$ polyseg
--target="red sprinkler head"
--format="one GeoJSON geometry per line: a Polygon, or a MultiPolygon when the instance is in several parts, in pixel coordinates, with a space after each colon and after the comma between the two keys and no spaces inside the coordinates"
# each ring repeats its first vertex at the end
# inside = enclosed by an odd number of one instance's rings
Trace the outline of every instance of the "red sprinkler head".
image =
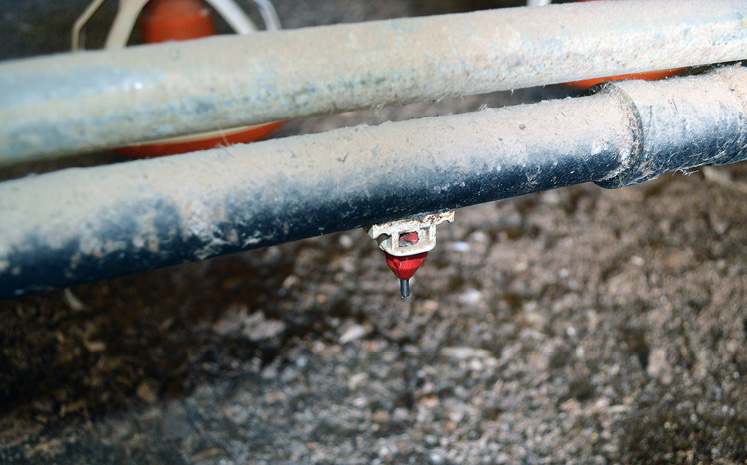
{"type": "Polygon", "coordinates": [[[409,286],[409,279],[413,276],[428,254],[428,252],[425,252],[407,256],[394,256],[388,253],[384,252],[387,264],[394,273],[400,280],[400,286],[402,298],[406,298],[410,295],[409,286]]]}
{"type": "Polygon", "coordinates": [[[378,243],[379,248],[384,252],[387,264],[400,281],[400,290],[402,298],[406,298],[410,295],[409,280],[415,273],[426,257],[429,251],[433,250],[436,244],[436,226],[446,221],[453,222],[454,218],[454,210],[416,215],[385,223],[371,225],[365,229],[367,234],[378,243]]]}

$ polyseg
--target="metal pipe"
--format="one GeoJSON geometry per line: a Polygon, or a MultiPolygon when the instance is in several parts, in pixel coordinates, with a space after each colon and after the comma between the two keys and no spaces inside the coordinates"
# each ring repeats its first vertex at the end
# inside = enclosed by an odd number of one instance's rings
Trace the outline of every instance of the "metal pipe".
{"type": "Polygon", "coordinates": [[[52,289],[383,222],[413,214],[454,208],[591,181],[614,188],[646,180],[661,173],[707,163],[728,163],[747,159],[747,68],[729,67],[704,75],[650,83],[639,81],[609,85],[595,95],[460,115],[340,129],[324,133],[235,146],[171,157],[83,169],[77,168],[0,183],[0,299],[52,289]]]}
{"type": "Polygon", "coordinates": [[[261,33],[248,36],[221,36],[198,41],[126,48],[118,51],[90,52],[22,60],[0,64],[0,164],[114,147],[161,138],[306,116],[519,88],[618,74],[747,59],[747,0],[673,0],[621,1],[552,5],[541,8],[520,8],[261,33]]]}

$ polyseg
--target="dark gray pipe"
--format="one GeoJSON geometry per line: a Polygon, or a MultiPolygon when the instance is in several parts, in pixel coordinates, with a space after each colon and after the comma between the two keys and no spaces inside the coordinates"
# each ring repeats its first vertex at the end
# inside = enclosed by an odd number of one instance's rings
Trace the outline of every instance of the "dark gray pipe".
{"type": "Polygon", "coordinates": [[[703,164],[729,163],[746,159],[747,69],[731,66],[705,75],[652,83],[632,82],[610,85],[591,96],[446,117],[426,118],[371,127],[362,126],[158,159],[85,169],[71,169],[0,184],[0,299],[18,296],[343,230],[399,218],[411,214],[464,206],[591,181],[607,187],[619,187],[647,180],[661,173],[703,164]]]}
{"type": "Polygon", "coordinates": [[[664,83],[654,83],[643,81],[626,81],[601,85],[601,91],[617,96],[621,103],[628,106],[630,114],[635,116],[636,124],[634,131],[637,142],[631,158],[622,162],[618,175],[596,182],[605,188],[616,188],[643,182],[656,178],[659,174],[681,170],[700,165],[722,165],[744,160],[747,143],[747,133],[745,129],[747,114],[747,72],[741,67],[723,69],[717,73],[719,83],[707,84],[708,77],[669,80],[664,83]]]}

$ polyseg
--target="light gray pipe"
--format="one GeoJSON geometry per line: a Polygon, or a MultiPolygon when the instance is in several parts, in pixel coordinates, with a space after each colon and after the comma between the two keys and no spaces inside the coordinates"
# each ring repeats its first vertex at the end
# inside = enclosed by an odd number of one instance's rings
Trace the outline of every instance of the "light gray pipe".
{"type": "Polygon", "coordinates": [[[88,52],[8,62],[0,65],[0,164],[95,150],[191,133],[320,114],[541,85],[602,76],[747,59],[747,0],[625,0],[498,10],[254,34],[250,36],[223,36],[193,42],[152,45],[114,51],[88,52]]]}
{"type": "Polygon", "coordinates": [[[72,169],[0,183],[0,299],[131,273],[388,221],[412,214],[453,208],[591,181],[615,188],[647,180],[663,173],[704,164],[722,164],[747,159],[747,67],[729,67],[710,74],[657,82],[633,81],[608,85],[595,95],[458,115],[341,129],[314,135],[298,136],[177,156],[83,169],[72,169]]]}

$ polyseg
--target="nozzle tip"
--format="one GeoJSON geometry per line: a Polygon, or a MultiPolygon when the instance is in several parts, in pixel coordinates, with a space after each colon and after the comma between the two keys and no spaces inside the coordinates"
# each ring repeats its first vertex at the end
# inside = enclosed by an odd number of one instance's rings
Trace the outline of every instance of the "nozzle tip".
{"type": "Polygon", "coordinates": [[[400,289],[402,298],[404,299],[410,296],[409,281],[409,279],[400,279],[400,289]]]}

